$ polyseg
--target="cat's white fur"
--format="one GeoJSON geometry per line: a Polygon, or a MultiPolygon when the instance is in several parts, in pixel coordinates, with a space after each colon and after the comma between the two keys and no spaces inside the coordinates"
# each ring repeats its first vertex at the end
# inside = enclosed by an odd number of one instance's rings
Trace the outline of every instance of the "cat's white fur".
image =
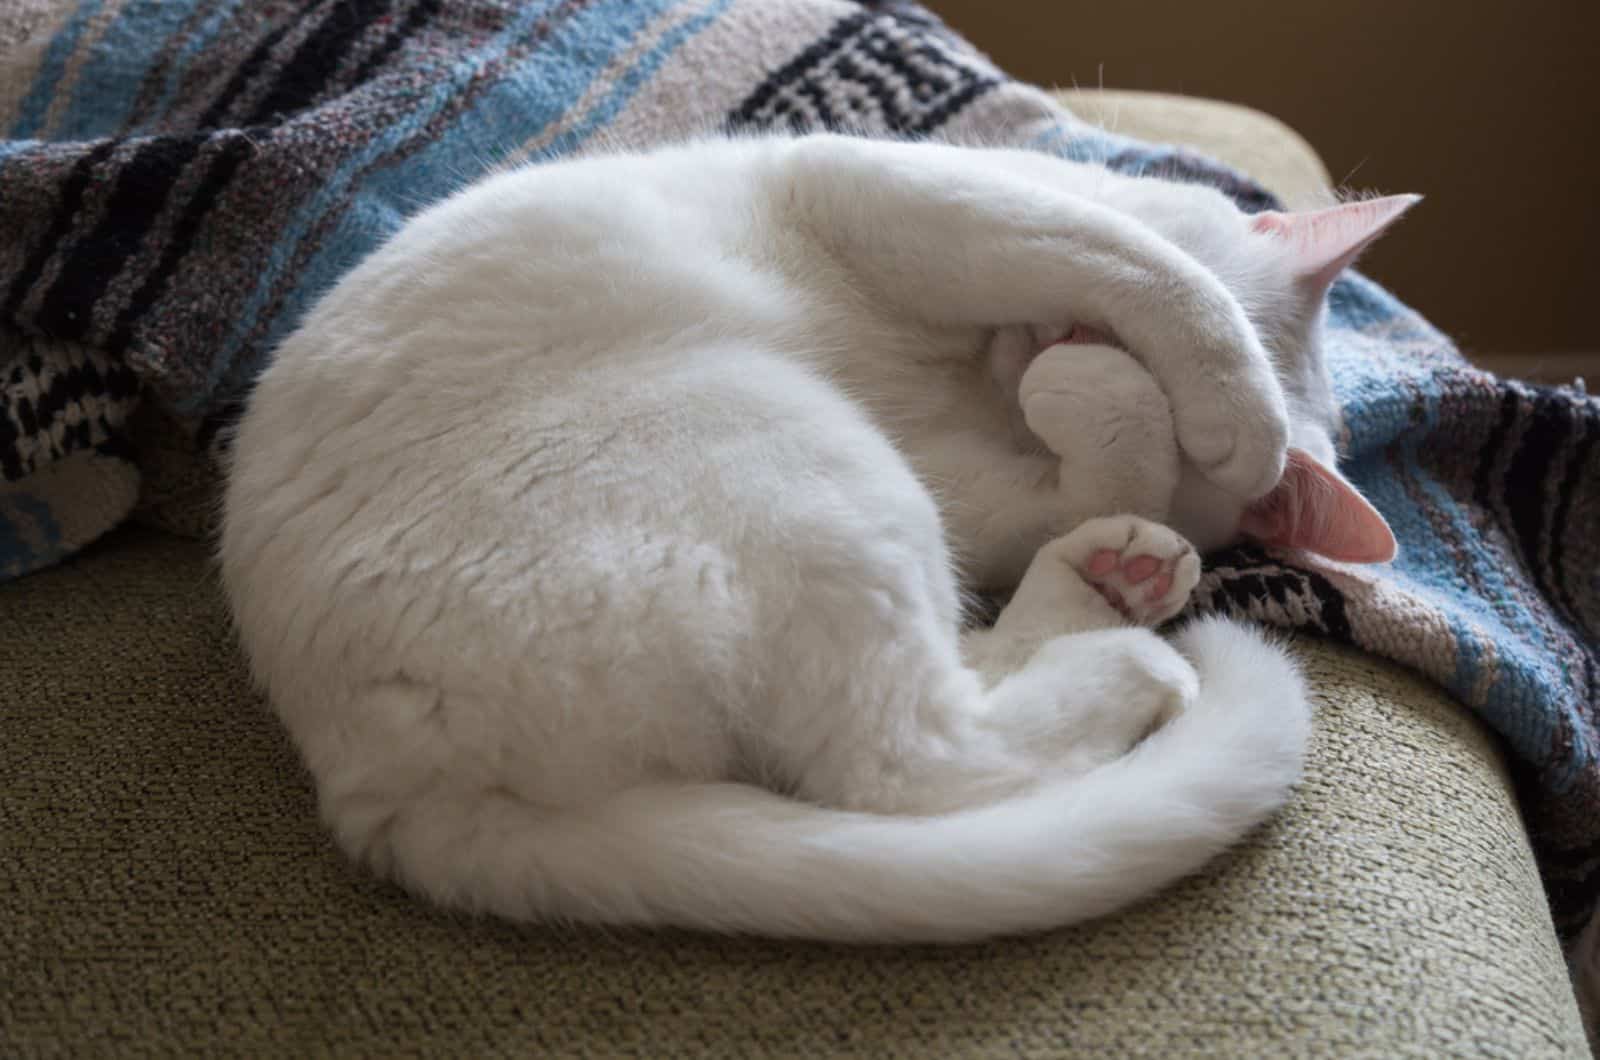
{"type": "Polygon", "coordinates": [[[531,167],[492,177],[420,215],[323,298],[262,377],[236,437],[221,552],[224,579],[251,664],[316,779],[323,816],[349,855],[444,904],[512,917],[652,924],[852,940],[954,940],[1049,927],[1112,911],[1194,870],[1281,805],[1297,775],[1308,728],[1307,695],[1293,665],[1252,631],[1217,621],[1194,624],[1171,641],[1125,623],[1083,575],[1096,552],[1128,548],[1172,559],[1187,549],[1171,532],[1128,516],[1079,524],[1088,516],[1140,508],[1206,544],[1235,534],[1241,509],[1278,480],[1288,441],[1332,459],[1332,404],[1315,343],[1321,304],[1290,289],[1276,249],[1220,194],[1022,152],[818,137],[704,143],[531,167]],[[958,565],[975,584],[1022,584],[993,630],[962,635],[958,565]],[[1114,334],[1138,361],[1108,346],[1063,346],[1019,356],[1009,342],[1084,322],[1114,334]],[[1126,392],[1073,406],[1076,384],[1098,373],[1126,392]]]}

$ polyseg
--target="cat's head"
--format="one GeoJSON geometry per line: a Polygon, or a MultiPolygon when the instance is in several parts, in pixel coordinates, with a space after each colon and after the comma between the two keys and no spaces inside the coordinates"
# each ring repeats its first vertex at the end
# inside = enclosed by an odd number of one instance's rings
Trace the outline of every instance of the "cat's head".
{"type": "Polygon", "coordinates": [[[1336,441],[1342,424],[1323,353],[1326,292],[1340,273],[1421,197],[1404,195],[1355,201],[1308,212],[1243,213],[1228,198],[1208,187],[1144,180],[1121,186],[1117,203],[1214,271],[1240,300],[1272,359],[1290,409],[1290,459],[1282,482],[1267,496],[1251,503],[1224,494],[1191,467],[1185,466],[1173,504],[1172,523],[1204,550],[1244,537],[1271,545],[1300,548],[1350,562],[1383,562],[1395,555],[1395,540],[1383,518],[1336,469],[1336,441]]]}

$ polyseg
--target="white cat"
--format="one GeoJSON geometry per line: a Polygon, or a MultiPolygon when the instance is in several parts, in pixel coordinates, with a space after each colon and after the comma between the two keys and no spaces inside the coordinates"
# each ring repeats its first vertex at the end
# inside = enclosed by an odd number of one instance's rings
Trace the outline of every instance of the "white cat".
{"type": "Polygon", "coordinates": [[[221,552],[225,582],[252,667],[316,778],[324,817],[349,855],[445,905],[511,917],[664,925],[850,940],[954,940],[1049,927],[1108,912],[1192,871],[1275,809],[1298,774],[1309,715],[1296,669],[1251,631],[1216,621],[1192,625],[1171,644],[1144,628],[1176,613],[1199,574],[1193,548],[1160,519],[1207,546],[1241,532],[1356,559],[1383,559],[1394,547],[1383,521],[1332,471],[1334,411],[1317,345],[1326,284],[1412,200],[1374,200],[1307,215],[1244,216],[1216,191],[1128,177],[1034,153],[814,136],[695,144],[542,165],[493,176],[420,215],[323,298],[262,377],[236,437],[221,552]],[[958,560],[973,585],[1021,585],[993,629],[962,635],[958,560]]]}

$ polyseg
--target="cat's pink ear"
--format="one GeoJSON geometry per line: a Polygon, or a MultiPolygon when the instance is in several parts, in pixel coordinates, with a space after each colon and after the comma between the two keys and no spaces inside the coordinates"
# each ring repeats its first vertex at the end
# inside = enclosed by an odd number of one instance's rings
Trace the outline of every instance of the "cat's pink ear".
{"type": "Polygon", "coordinates": [[[1241,519],[1241,532],[1267,545],[1307,550],[1345,563],[1387,563],[1397,553],[1396,539],[1382,516],[1343,476],[1300,449],[1291,449],[1283,478],[1273,490],[1248,508],[1241,519]]]}
{"type": "Polygon", "coordinates": [[[1347,203],[1315,211],[1288,213],[1269,211],[1254,215],[1250,222],[1254,231],[1273,235],[1290,243],[1294,251],[1294,272],[1320,293],[1375,240],[1419,200],[1420,195],[1394,195],[1385,197],[1347,203]]]}

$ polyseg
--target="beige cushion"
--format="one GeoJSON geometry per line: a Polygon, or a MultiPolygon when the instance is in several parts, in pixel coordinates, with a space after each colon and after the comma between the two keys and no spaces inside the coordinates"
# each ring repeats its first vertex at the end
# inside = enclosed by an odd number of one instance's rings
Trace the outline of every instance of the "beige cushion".
{"type": "Polygon", "coordinates": [[[1231,103],[1155,93],[1122,90],[1076,89],[1056,92],[1057,99],[1075,115],[1099,127],[1141,139],[1188,146],[1249,173],[1292,208],[1306,208],[1331,203],[1331,179],[1319,156],[1297,132],[1273,116],[1231,103]]]}
{"type": "Polygon", "coordinates": [[[1211,871],[1119,918],[1046,937],[955,949],[851,949],[671,935],[611,934],[469,921],[435,912],[345,866],[316,824],[313,794],[279,728],[247,685],[204,548],[152,530],[123,530],[74,563],[0,587],[0,668],[6,692],[0,727],[7,781],[0,809],[0,1054],[176,1052],[251,1054],[704,1056],[1161,1055],[1580,1056],[1582,1034],[1504,771],[1482,729],[1424,681],[1347,650],[1307,641],[1299,650],[1320,693],[1321,718],[1308,781],[1288,813],[1211,871]]]}

